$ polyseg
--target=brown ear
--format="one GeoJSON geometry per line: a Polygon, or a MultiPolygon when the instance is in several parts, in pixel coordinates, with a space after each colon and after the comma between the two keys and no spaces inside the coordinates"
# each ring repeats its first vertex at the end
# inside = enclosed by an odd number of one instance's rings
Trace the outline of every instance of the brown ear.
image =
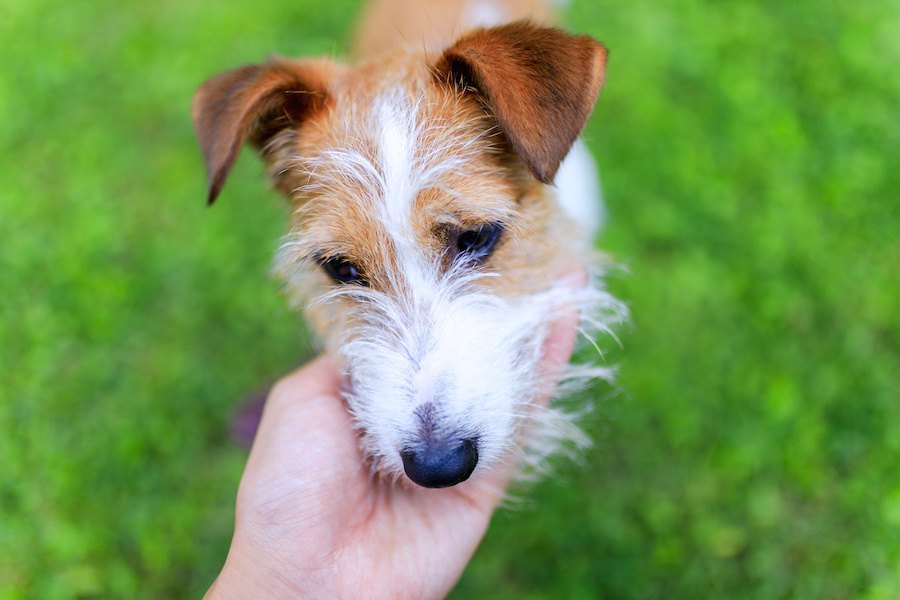
{"type": "Polygon", "coordinates": [[[209,184],[208,203],[212,204],[219,194],[245,140],[249,141],[262,151],[275,134],[288,127],[295,127],[314,110],[322,109],[327,100],[326,88],[335,66],[327,61],[313,61],[295,62],[283,59],[273,59],[262,65],[245,66],[221,74],[203,83],[193,98],[192,113],[194,124],[206,165],[209,184]]]}
{"type": "Polygon", "coordinates": [[[525,22],[517,23],[476,31],[462,38],[444,52],[436,65],[438,77],[474,90],[493,114],[517,154],[521,156],[534,175],[543,183],[551,183],[562,160],[583,128],[592,110],[603,81],[607,52],[603,46],[588,36],[574,36],[557,29],[538,27],[525,22]]]}

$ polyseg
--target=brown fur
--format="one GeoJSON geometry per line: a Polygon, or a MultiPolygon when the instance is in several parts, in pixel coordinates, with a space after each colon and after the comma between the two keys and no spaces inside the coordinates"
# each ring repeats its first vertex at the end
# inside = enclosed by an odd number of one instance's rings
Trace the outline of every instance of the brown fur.
{"type": "MultiPolygon", "coordinates": [[[[403,50],[392,50],[352,69],[326,60],[289,61],[281,59],[224,73],[203,84],[195,98],[192,112],[209,174],[209,201],[214,202],[245,139],[260,149],[277,188],[294,202],[291,230],[301,233],[290,260],[299,264],[305,259],[341,256],[357,265],[372,288],[400,295],[403,282],[387,276],[398,271],[396,252],[367,188],[321,157],[330,150],[348,147],[377,160],[378,134],[371,126],[376,99],[387,91],[400,89],[407,98],[424,97],[419,120],[440,126],[441,139],[423,140],[421,145],[443,147],[443,154],[433,160],[454,159],[454,144],[475,149],[465,154],[465,166],[417,194],[411,215],[416,244],[438,264],[445,260],[449,231],[460,231],[498,220],[506,225],[499,245],[483,267],[502,276],[483,280],[483,285],[508,298],[544,289],[579,257],[567,241],[571,238],[568,221],[541,183],[549,183],[590,113],[602,82],[606,50],[589,38],[522,22],[473,32],[459,40],[434,60],[403,50]]],[[[330,306],[316,306],[307,311],[319,332],[326,334],[343,312],[341,300],[330,306]]],[[[326,274],[313,267],[319,286],[332,285],[326,274]]]]}
{"type": "Polygon", "coordinates": [[[261,150],[274,135],[285,128],[294,127],[305,117],[324,106],[327,96],[328,81],[332,79],[336,66],[328,60],[296,62],[284,59],[274,59],[263,65],[250,65],[223,73],[205,82],[194,96],[192,112],[195,128],[206,163],[209,182],[208,202],[212,204],[217,198],[244,141],[249,141],[261,150]]]}
{"type": "Polygon", "coordinates": [[[436,66],[437,76],[453,80],[470,89],[479,96],[494,115],[511,142],[513,148],[524,160],[536,177],[543,183],[551,183],[560,164],[585,124],[592,110],[602,84],[607,52],[604,47],[588,36],[572,36],[556,29],[536,27],[526,22],[518,22],[504,26],[479,30],[464,37],[446,50],[436,66]]]}

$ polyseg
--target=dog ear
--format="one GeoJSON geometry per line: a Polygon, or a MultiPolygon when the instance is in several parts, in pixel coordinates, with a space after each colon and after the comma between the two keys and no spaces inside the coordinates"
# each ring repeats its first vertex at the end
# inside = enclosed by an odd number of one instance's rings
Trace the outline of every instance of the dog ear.
{"type": "Polygon", "coordinates": [[[497,27],[479,30],[465,36],[446,50],[435,65],[437,76],[444,82],[454,83],[474,92],[492,113],[514,150],[525,162],[533,174],[543,183],[551,183],[560,164],[584,126],[592,110],[603,81],[607,52],[603,46],[588,36],[574,36],[557,29],[534,26],[525,21],[497,27]]]}
{"type": "Polygon", "coordinates": [[[205,162],[209,181],[208,201],[211,205],[219,194],[244,142],[249,141],[264,153],[268,142],[278,133],[289,127],[294,128],[315,111],[322,109],[327,102],[328,83],[333,76],[335,65],[329,61],[309,61],[297,62],[275,58],[262,65],[250,65],[222,73],[201,85],[193,98],[192,117],[205,162]]]}

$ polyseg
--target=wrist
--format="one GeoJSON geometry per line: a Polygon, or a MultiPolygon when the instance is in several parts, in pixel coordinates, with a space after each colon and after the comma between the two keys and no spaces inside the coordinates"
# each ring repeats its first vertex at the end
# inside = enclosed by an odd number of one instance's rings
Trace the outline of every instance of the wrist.
{"type": "Polygon", "coordinates": [[[276,599],[304,597],[304,587],[299,578],[299,573],[285,573],[285,563],[264,549],[246,545],[233,540],[223,568],[203,598],[210,600],[225,600],[261,597],[276,599]]]}

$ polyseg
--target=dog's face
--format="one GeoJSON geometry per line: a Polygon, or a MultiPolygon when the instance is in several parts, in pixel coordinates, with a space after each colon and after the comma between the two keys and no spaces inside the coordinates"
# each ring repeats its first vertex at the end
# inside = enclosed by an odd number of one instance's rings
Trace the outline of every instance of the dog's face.
{"type": "Polygon", "coordinates": [[[458,42],[435,61],[399,53],[353,69],[328,61],[276,62],[226,73],[204,84],[194,102],[195,119],[210,171],[211,201],[217,194],[244,138],[259,146],[277,186],[293,204],[291,231],[278,255],[277,266],[330,350],[343,358],[348,378],[346,399],[361,431],[364,448],[380,473],[408,476],[421,485],[440,488],[466,479],[477,468],[494,466],[513,448],[536,394],[547,389],[537,368],[549,320],[577,293],[559,281],[576,258],[566,220],[546,188],[592,108],[601,80],[605,52],[592,40],[521,24],[480,31],[458,42]]]}

